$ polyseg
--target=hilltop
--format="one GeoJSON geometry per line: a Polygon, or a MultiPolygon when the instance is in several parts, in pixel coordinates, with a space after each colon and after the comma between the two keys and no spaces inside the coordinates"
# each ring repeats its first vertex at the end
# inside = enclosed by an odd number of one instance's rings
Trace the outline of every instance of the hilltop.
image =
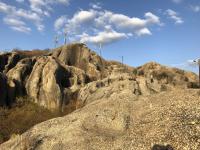
{"type": "Polygon", "coordinates": [[[0,54],[0,105],[6,107],[10,107],[17,102],[18,99],[26,97],[25,101],[33,102],[36,106],[41,106],[51,112],[55,111],[68,112],[68,115],[50,120],[44,122],[35,126],[20,136],[19,135],[5,143],[0,145],[0,149],[134,149],[143,150],[150,149],[157,144],[164,145],[168,144],[177,149],[190,149],[195,150],[199,148],[199,140],[200,132],[199,127],[200,119],[200,112],[198,107],[200,103],[200,94],[197,88],[198,76],[193,73],[161,65],[155,62],[151,62],[139,67],[132,67],[113,61],[107,61],[91,50],[85,44],[77,43],[64,46],[48,51],[18,51],[0,54]]]}

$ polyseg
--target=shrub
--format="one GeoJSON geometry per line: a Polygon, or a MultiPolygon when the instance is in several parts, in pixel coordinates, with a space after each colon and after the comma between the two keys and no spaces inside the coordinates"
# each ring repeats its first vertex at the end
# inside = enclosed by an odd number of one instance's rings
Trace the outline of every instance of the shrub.
{"type": "Polygon", "coordinates": [[[137,69],[133,69],[133,72],[131,72],[135,75],[137,75],[137,69]]]}
{"type": "Polygon", "coordinates": [[[194,88],[195,89],[199,88],[199,84],[196,82],[189,82],[187,85],[188,88],[194,88]]]}

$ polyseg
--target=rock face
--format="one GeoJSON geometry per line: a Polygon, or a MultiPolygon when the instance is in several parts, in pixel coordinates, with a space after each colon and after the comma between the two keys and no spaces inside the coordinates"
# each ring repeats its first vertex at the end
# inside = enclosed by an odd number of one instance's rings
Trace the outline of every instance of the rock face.
{"type": "Polygon", "coordinates": [[[1,73],[0,74],[0,106],[4,106],[8,103],[6,101],[7,99],[7,80],[5,76],[1,73]]]}
{"type": "Polygon", "coordinates": [[[121,92],[121,88],[127,88],[126,93],[132,93],[137,96],[142,95],[148,95],[179,86],[186,87],[189,82],[192,86],[197,80],[197,76],[191,73],[185,72],[181,70],[168,68],[155,63],[149,63],[137,68],[130,67],[113,61],[107,61],[100,57],[94,52],[92,51],[83,44],[76,43],[60,47],[55,49],[51,52],[45,51],[17,51],[9,53],[0,54],[0,71],[7,77],[6,84],[7,89],[4,90],[7,95],[5,104],[12,104],[15,100],[16,97],[23,96],[29,97],[34,102],[51,110],[57,109],[62,110],[72,100],[78,101],[83,105],[102,97],[106,98],[108,93],[103,93],[102,90],[109,91],[112,93],[121,92]]]}
{"type": "Polygon", "coordinates": [[[26,95],[25,82],[26,84],[27,79],[29,76],[32,70],[32,68],[36,60],[35,58],[25,58],[18,62],[16,66],[8,71],[6,75],[7,75],[8,79],[8,84],[11,86],[13,83],[15,87],[15,95],[17,96],[21,96],[26,95]]]}
{"type": "Polygon", "coordinates": [[[103,74],[104,69],[105,71],[106,61],[102,58],[100,58],[97,54],[93,52],[89,49],[83,44],[73,44],[65,46],[56,49],[53,51],[53,55],[52,56],[57,58],[66,65],[70,66],[74,66],[79,68],[86,72],[90,77],[92,80],[92,78],[95,80],[99,79],[101,74],[103,74]]]}
{"type": "Polygon", "coordinates": [[[159,64],[154,62],[150,62],[140,67],[136,68],[136,71],[139,76],[144,76],[148,78],[151,76],[159,81],[159,83],[164,84],[172,84],[175,86],[187,86],[187,84],[191,82],[195,82],[198,80],[196,75],[194,73],[186,72],[186,71],[175,68],[171,68],[164,66],[163,66],[159,64]]]}
{"type": "Polygon", "coordinates": [[[74,87],[75,88],[74,86],[80,86],[86,82],[86,76],[82,70],[71,67],[62,65],[61,65],[58,60],[50,56],[48,57],[44,57],[38,58],[37,62],[35,64],[28,80],[26,83],[26,89],[27,93],[34,101],[36,103],[45,107],[49,109],[53,109],[60,108],[70,100],[69,96],[71,96],[68,94],[72,94],[70,88],[74,87]]]}

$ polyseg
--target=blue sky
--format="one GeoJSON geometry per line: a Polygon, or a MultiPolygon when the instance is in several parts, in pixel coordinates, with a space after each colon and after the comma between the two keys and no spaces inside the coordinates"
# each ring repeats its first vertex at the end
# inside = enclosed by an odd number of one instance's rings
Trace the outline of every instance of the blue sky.
{"type": "Polygon", "coordinates": [[[105,59],[120,60],[120,56],[124,56],[125,63],[135,67],[151,61],[155,61],[162,64],[181,68],[197,72],[197,68],[188,66],[186,61],[200,57],[200,0],[128,0],[124,1],[120,0],[0,0],[0,50],[10,50],[14,48],[27,49],[33,49],[37,48],[42,49],[54,47],[54,37],[58,34],[59,45],[63,45],[63,32],[67,32],[68,43],[73,42],[84,42],[93,50],[99,52],[98,48],[101,42],[102,48],[102,54],[105,59]]]}

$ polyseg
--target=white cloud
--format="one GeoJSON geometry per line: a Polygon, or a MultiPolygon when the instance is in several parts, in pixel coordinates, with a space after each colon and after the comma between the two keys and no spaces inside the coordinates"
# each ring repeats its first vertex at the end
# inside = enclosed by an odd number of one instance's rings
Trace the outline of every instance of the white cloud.
{"type": "Polygon", "coordinates": [[[30,6],[30,7],[32,10],[33,11],[38,12],[36,13],[42,14],[48,16],[50,16],[49,11],[53,10],[52,9],[52,5],[59,4],[61,4],[68,5],[70,0],[29,0],[30,6]]]}
{"type": "Polygon", "coordinates": [[[89,5],[94,9],[102,9],[101,4],[102,3],[90,3],[89,5]]]}
{"type": "Polygon", "coordinates": [[[15,10],[15,7],[8,5],[2,2],[0,2],[0,12],[7,13],[9,13],[15,10]]]}
{"type": "Polygon", "coordinates": [[[158,16],[155,15],[150,12],[145,13],[145,19],[135,18],[137,17],[130,17],[122,14],[118,14],[108,11],[104,11],[106,12],[100,12],[100,16],[95,19],[97,26],[105,26],[107,24],[111,24],[117,28],[120,29],[131,30],[129,31],[134,32],[138,29],[144,28],[150,25],[157,24],[155,25],[159,25],[161,24],[158,16]]]}
{"type": "Polygon", "coordinates": [[[173,0],[171,1],[177,4],[181,3],[183,0],[173,0]]]}
{"type": "Polygon", "coordinates": [[[26,23],[18,19],[9,17],[7,17],[3,19],[4,23],[5,23],[12,26],[24,26],[25,24],[26,23]]]}
{"type": "Polygon", "coordinates": [[[200,12],[200,6],[196,5],[197,6],[191,6],[191,9],[195,12],[200,12]]]}
{"type": "Polygon", "coordinates": [[[89,11],[85,11],[83,10],[75,14],[71,20],[69,20],[70,23],[77,24],[88,22],[94,19],[96,15],[96,12],[91,10],[89,11]]]}
{"type": "Polygon", "coordinates": [[[86,42],[91,43],[97,44],[101,43],[102,44],[106,44],[114,42],[127,37],[125,33],[119,33],[113,30],[111,31],[106,31],[100,32],[96,35],[95,36],[91,36],[87,34],[84,34],[80,36],[81,38],[81,40],[80,41],[84,43],[86,42]]]}
{"type": "Polygon", "coordinates": [[[24,0],[15,0],[20,3],[24,2],[24,0]]]}
{"type": "Polygon", "coordinates": [[[154,25],[161,26],[161,22],[159,17],[154,14],[150,12],[148,12],[144,14],[144,18],[130,17],[123,14],[116,13],[106,10],[102,10],[90,9],[88,10],[81,10],[75,13],[72,17],[67,20],[63,21],[64,18],[57,19],[55,22],[55,29],[60,29],[61,26],[66,22],[65,26],[63,28],[67,29],[69,37],[77,41],[86,42],[97,44],[99,42],[108,44],[109,43],[117,41],[126,37],[138,36],[151,35],[152,35],[152,32],[150,31],[150,27],[154,25]],[[75,36],[78,35],[80,36],[75,36]]]}
{"type": "Polygon", "coordinates": [[[184,23],[183,19],[180,17],[178,13],[170,9],[169,8],[166,12],[166,13],[169,17],[171,19],[175,21],[175,24],[180,24],[184,23]]]}
{"type": "Polygon", "coordinates": [[[26,33],[30,33],[31,32],[31,28],[23,26],[17,26],[19,27],[15,26],[10,27],[11,29],[16,31],[26,33]]]}
{"type": "MultiPolygon", "coordinates": [[[[17,27],[10,24],[9,22],[9,24],[5,22],[10,20],[5,20],[8,18],[16,18],[19,22],[19,20],[25,22],[26,21],[32,22],[36,27],[38,31],[43,31],[45,28],[43,22],[47,15],[49,17],[51,12],[53,12],[53,10],[52,6],[56,5],[57,4],[68,5],[70,0],[28,0],[28,1],[30,4],[27,9],[18,8],[14,6],[10,5],[7,4],[0,1],[0,12],[4,13],[5,15],[4,19],[5,17],[4,23],[6,23],[8,25],[13,29],[17,31],[24,32],[24,31],[26,32],[31,31],[30,28],[23,26],[25,28],[16,28],[17,27]],[[11,27],[15,27],[13,28],[11,27]]],[[[18,2],[24,2],[24,0],[15,0],[18,2]]]]}
{"type": "Polygon", "coordinates": [[[0,2],[0,12],[2,12],[6,14],[6,15],[3,20],[3,22],[12,27],[10,28],[20,32],[27,32],[31,31],[30,28],[24,26],[25,24],[23,20],[24,25],[21,28],[21,25],[18,29],[16,26],[18,25],[13,25],[17,23],[22,23],[22,19],[27,21],[31,21],[37,27],[38,31],[42,31],[44,29],[44,25],[42,23],[42,17],[36,13],[31,11],[22,9],[18,9],[14,6],[8,5],[6,3],[0,2]]]}
{"type": "Polygon", "coordinates": [[[35,22],[37,22],[37,23],[42,21],[42,19],[37,13],[29,11],[27,11],[23,9],[20,9],[16,10],[13,14],[13,15],[24,18],[25,19],[35,22]]]}
{"type": "Polygon", "coordinates": [[[31,28],[27,27],[25,22],[21,21],[19,18],[5,17],[3,20],[5,24],[9,25],[11,29],[19,32],[28,33],[31,31],[31,28]]]}
{"type": "Polygon", "coordinates": [[[67,24],[67,20],[66,16],[62,16],[60,17],[55,21],[54,26],[55,30],[58,30],[65,25],[66,22],[67,24]]]}
{"type": "Polygon", "coordinates": [[[136,34],[139,36],[148,35],[152,35],[151,30],[150,32],[148,28],[143,28],[138,30],[137,29],[136,34]]]}
{"type": "Polygon", "coordinates": [[[68,31],[69,32],[73,33],[74,34],[79,34],[79,31],[80,33],[83,27],[84,29],[85,24],[86,26],[87,24],[89,29],[90,25],[91,27],[97,14],[96,11],[92,10],[87,11],[83,10],[81,10],[74,14],[72,18],[67,20],[67,22],[65,26],[65,27],[68,31]]]}

